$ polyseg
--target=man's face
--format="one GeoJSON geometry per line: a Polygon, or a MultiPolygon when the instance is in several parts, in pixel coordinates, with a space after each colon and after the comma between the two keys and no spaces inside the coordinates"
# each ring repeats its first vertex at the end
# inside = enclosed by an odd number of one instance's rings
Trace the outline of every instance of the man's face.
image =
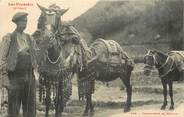
{"type": "Polygon", "coordinates": [[[23,17],[25,18],[22,18],[18,21],[16,22],[17,26],[17,28],[19,28],[21,30],[25,30],[27,26],[27,17],[23,17]]]}

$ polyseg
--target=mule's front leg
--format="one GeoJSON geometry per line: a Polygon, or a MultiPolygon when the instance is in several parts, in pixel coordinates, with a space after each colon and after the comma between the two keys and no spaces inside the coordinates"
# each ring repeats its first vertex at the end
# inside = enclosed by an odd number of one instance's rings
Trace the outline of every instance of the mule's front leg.
{"type": "Polygon", "coordinates": [[[90,107],[90,102],[91,98],[90,100],[91,95],[90,97],[91,94],[86,94],[85,99],[86,97],[86,106],[84,111],[83,116],[88,116],[90,107]]]}
{"type": "Polygon", "coordinates": [[[167,84],[165,80],[162,80],[163,89],[164,101],[162,107],[161,105],[161,110],[165,110],[165,109],[167,105],[167,84]]]}
{"type": "Polygon", "coordinates": [[[64,109],[64,97],[63,88],[62,81],[60,81],[59,84],[58,88],[57,86],[56,100],[55,113],[55,117],[62,117],[62,113],[64,109]]]}
{"type": "Polygon", "coordinates": [[[174,106],[173,95],[173,83],[172,80],[169,84],[169,93],[171,101],[171,105],[169,109],[172,110],[174,110],[174,106]]]}
{"type": "Polygon", "coordinates": [[[45,105],[46,110],[45,117],[49,117],[49,113],[51,102],[50,104],[51,100],[50,96],[51,94],[50,89],[50,85],[48,84],[46,88],[46,102],[45,100],[46,106],[45,105]]]}
{"type": "Polygon", "coordinates": [[[94,107],[92,101],[92,96],[91,98],[92,94],[91,93],[89,99],[91,100],[89,101],[90,107],[90,116],[93,116],[94,114],[94,107]]]}

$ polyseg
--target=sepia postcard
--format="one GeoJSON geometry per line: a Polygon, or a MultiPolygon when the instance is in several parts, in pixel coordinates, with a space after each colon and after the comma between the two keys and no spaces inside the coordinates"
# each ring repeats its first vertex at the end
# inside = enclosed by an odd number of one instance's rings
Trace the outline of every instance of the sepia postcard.
{"type": "Polygon", "coordinates": [[[0,117],[81,117],[85,116],[90,117],[184,117],[184,0],[0,0],[0,117]]]}

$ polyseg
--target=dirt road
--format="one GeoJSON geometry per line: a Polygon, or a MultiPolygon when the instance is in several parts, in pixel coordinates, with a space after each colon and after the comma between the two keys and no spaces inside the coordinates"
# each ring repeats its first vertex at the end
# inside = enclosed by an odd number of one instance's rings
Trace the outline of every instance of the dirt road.
{"type": "MultiPolygon", "coordinates": [[[[125,113],[123,113],[123,105],[126,99],[126,94],[125,90],[120,90],[120,88],[118,87],[108,87],[104,84],[99,84],[96,89],[96,91],[93,97],[93,99],[95,107],[95,115],[92,117],[145,117],[184,117],[184,97],[183,99],[184,91],[184,83],[175,83],[174,86],[174,94],[175,106],[175,110],[171,111],[169,109],[170,103],[170,99],[168,95],[168,104],[167,109],[163,111],[163,109],[161,112],[160,107],[161,107],[163,98],[162,93],[162,86],[160,85],[139,86],[133,87],[132,108],[131,112],[125,113]]],[[[77,87],[73,86],[73,94],[66,108],[64,113],[63,114],[64,117],[82,117],[82,114],[85,107],[84,108],[85,103],[77,100],[77,87]]],[[[38,112],[39,117],[44,117],[44,113],[42,112],[38,112]]]]}
{"type": "MultiPolygon", "coordinates": [[[[175,82],[173,87],[174,93],[175,110],[174,111],[170,111],[168,110],[170,105],[170,99],[168,95],[168,105],[166,110],[162,111],[160,109],[163,100],[162,87],[160,81],[160,80],[157,75],[158,74],[154,74],[150,77],[145,77],[143,74],[139,73],[134,73],[131,77],[133,87],[132,100],[132,105],[131,112],[125,113],[123,113],[123,109],[124,103],[126,100],[126,92],[122,83],[120,80],[118,80],[111,82],[107,85],[100,82],[96,82],[95,90],[95,94],[93,96],[93,101],[95,108],[95,115],[92,117],[184,117],[184,82],[179,83],[175,82]]],[[[78,97],[77,84],[75,79],[73,82],[73,93],[69,102],[63,114],[63,117],[82,117],[82,114],[85,108],[85,102],[78,101],[78,97]]],[[[44,111],[40,111],[38,108],[37,113],[37,117],[44,117],[44,111]]],[[[5,110],[3,114],[2,110],[0,113],[0,117],[4,117],[3,116],[6,111],[5,110]]],[[[53,111],[49,113],[51,113],[51,117],[53,117],[54,112],[53,111]]]]}

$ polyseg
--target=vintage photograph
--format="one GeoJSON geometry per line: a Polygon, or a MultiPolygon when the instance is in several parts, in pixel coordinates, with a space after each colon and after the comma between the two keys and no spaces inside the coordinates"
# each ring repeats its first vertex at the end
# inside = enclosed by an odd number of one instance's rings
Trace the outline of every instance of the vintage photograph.
{"type": "Polygon", "coordinates": [[[184,0],[31,0],[0,0],[0,117],[184,117],[184,0]]]}

